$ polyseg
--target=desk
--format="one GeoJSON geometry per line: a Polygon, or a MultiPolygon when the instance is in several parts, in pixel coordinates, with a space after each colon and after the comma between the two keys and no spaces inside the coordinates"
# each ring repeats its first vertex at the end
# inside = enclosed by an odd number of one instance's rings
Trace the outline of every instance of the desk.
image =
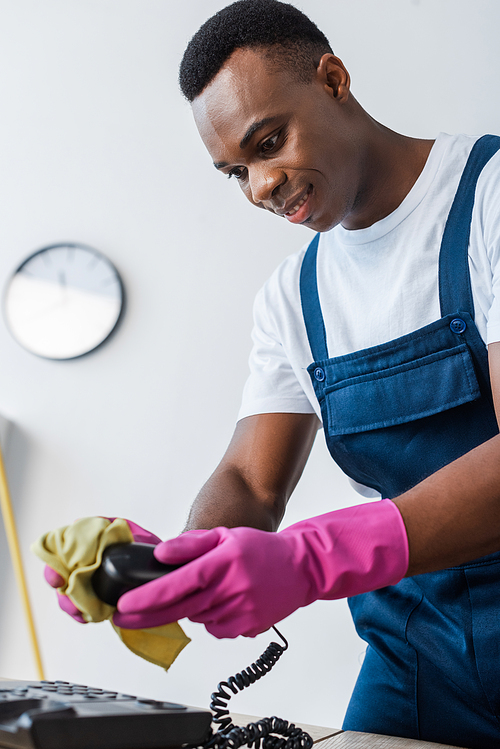
{"type": "MultiPolygon", "coordinates": [[[[409,739],[347,731],[345,732],[339,729],[315,726],[299,723],[294,724],[310,734],[314,741],[314,749],[457,749],[448,745],[409,739]]],[[[231,712],[231,717],[235,725],[245,725],[259,719],[255,717],[231,712]]]]}

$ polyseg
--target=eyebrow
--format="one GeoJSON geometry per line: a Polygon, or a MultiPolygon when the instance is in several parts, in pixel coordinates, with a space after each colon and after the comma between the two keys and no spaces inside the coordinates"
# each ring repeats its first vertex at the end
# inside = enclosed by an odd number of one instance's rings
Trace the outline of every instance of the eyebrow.
{"type": "MultiPolygon", "coordinates": [[[[248,129],[239,144],[239,148],[243,150],[256,132],[271,123],[277,119],[275,115],[274,117],[268,117],[258,121],[254,122],[248,129]]],[[[228,166],[227,162],[214,162],[214,166],[217,170],[228,166]]]]}
{"type": "Polygon", "coordinates": [[[274,121],[277,117],[268,117],[254,123],[250,126],[244,136],[239,145],[240,149],[244,149],[250,140],[257,131],[262,128],[274,121]]]}

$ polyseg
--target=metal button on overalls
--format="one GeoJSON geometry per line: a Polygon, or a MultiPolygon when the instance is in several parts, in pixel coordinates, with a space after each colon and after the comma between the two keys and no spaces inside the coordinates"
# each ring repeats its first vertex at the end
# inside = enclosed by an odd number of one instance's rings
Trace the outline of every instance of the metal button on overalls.
{"type": "MultiPolygon", "coordinates": [[[[500,147],[500,138],[486,135],[475,143],[466,165],[445,226],[440,250],[439,273],[440,319],[416,331],[392,341],[340,357],[329,358],[317,286],[316,262],[319,234],[306,251],[301,272],[301,299],[305,324],[314,360],[308,369],[321,408],[326,439],[331,455],[350,478],[378,490],[383,497],[393,498],[498,433],[489,380],[487,349],[475,326],[468,262],[468,245],[476,182],[485,164],[500,147]]],[[[500,747],[500,604],[500,552],[457,567],[404,579],[399,584],[352,598],[349,603],[358,633],[369,645],[344,723],[345,729],[403,736],[481,749],[500,747]]]]}

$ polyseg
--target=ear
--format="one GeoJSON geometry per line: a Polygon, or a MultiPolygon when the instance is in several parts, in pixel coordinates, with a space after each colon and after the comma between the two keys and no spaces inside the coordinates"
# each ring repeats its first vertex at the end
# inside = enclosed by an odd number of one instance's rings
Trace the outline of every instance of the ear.
{"type": "Polygon", "coordinates": [[[350,76],[341,59],[330,53],[326,53],[321,58],[316,71],[317,80],[323,85],[331,97],[336,99],[339,103],[343,103],[348,100],[350,91],[350,76]]]}

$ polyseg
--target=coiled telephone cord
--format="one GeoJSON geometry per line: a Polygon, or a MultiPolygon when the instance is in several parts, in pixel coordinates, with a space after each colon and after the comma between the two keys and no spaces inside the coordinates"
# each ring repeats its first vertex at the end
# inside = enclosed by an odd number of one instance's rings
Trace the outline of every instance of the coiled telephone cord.
{"type": "Polygon", "coordinates": [[[203,749],[237,749],[245,745],[259,749],[295,749],[311,749],[313,742],[311,736],[287,721],[276,717],[265,718],[243,727],[236,726],[232,723],[227,705],[232,696],[260,679],[270,671],[288,647],[288,642],[275,626],[273,628],[285,645],[271,642],[262,655],[251,666],[219,683],[216,691],[211,696],[210,708],[214,714],[213,723],[219,726],[219,730],[211,735],[203,745],[203,749]]]}

